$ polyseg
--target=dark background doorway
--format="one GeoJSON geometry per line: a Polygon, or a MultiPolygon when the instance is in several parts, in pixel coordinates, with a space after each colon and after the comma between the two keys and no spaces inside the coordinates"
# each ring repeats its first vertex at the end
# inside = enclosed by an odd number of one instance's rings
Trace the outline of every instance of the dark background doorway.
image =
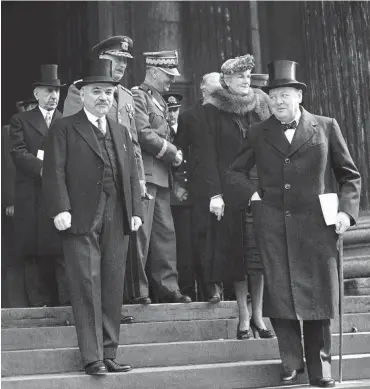
{"type": "Polygon", "coordinates": [[[2,56],[1,63],[2,67],[1,76],[1,125],[8,124],[11,116],[17,112],[15,105],[16,101],[23,100],[32,96],[32,82],[36,80],[40,77],[40,65],[48,63],[57,63],[57,37],[55,11],[57,2],[40,1],[40,2],[1,2],[2,14],[2,27],[1,52],[2,56]]]}

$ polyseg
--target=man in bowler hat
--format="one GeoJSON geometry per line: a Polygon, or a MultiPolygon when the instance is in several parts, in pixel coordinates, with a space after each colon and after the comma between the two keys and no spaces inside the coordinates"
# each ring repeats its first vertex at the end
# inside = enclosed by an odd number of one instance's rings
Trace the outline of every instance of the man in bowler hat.
{"type": "Polygon", "coordinates": [[[60,120],[54,126],[46,141],[43,191],[47,200],[47,209],[49,216],[53,218],[55,226],[61,233],[66,262],[67,275],[70,285],[72,305],[74,315],[79,346],[86,374],[104,374],[108,372],[125,372],[132,368],[128,365],[123,365],[115,361],[119,341],[120,315],[124,284],[125,264],[126,260],[123,247],[131,231],[137,231],[142,223],[142,212],[140,190],[136,163],[128,128],[113,121],[107,115],[113,103],[115,86],[119,83],[111,75],[111,62],[107,59],[93,59],[88,73],[76,86],[79,90],[84,109],[71,116],[60,120]]]}
{"type": "Polygon", "coordinates": [[[358,218],[361,181],[359,173],[351,157],[337,121],[332,118],[311,114],[300,106],[306,85],[296,80],[296,62],[281,60],[268,64],[269,82],[262,89],[269,93],[273,115],[267,120],[252,126],[244,147],[226,174],[228,195],[233,204],[242,204],[250,199],[255,226],[257,243],[264,267],[265,280],[264,315],[270,317],[278,340],[282,365],[282,382],[286,384],[295,382],[299,374],[304,371],[304,365],[300,321],[303,321],[304,351],[310,384],[319,387],[332,387],[336,384],[331,375],[331,340],[330,321],[334,316],[338,305],[337,234],[343,234],[358,218]],[[326,225],[320,206],[319,195],[338,191],[339,205],[335,227],[326,225]],[[259,180],[258,188],[247,178],[247,174],[255,163],[257,167],[259,180]],[[337,183],[333,182],[333,173],[337,183]]]}
{"type": "Polygon", "coordinates": [[[128,269],[133,284],[129,292],[134,303],[150,304],[151,300],[149,296],[149,280],[155,297],[162,302],[191,302],[190,298],[180,292],[178,284],[178,275],[176,267],[176,239],[170,204],[170,194],[172,183],[171,167],[180,165],[183,159],[182,154],[171,141],[171,130],[168,122],[169,118],[167,105],[161,94],[169,91],[171,85],[180,74],[177,69],[178,63],[178,56],[177,51],[145,52],[146,75],[144,81],[140,86],[132,88],[135,105],[135,119],[138,136],[142,151],[147,187],[151,199],[143,199],[145,225],[137,233],[136,245],[128,269]]]}
{"type": "Polygon", "coordinates": [[[33,83],[34,89],[33,93],[37,103],[37,107],[29,111],[17,113],[10,120],[11,155],[16,168],[16,176],[14,206],[14,232],[17,239],[16,258],[23,260],[25,265],[25,281],[28,298],[31,306],[41,306],[57,304],[68,305],[70,300],[68,286],[66,282],[62,249],[59,235],[54,229],[52,221],[47,217],[41,191],[41,186],[43,170],[43,153],[44,141],[54,121],[62,117],[61,113],[57,110],[61,84],[57,74],[58,66],[54,64],[41,65],[41,79],[33,83]],[[58,288],[59,302],[55,302],[57,292],[58,288]]]}

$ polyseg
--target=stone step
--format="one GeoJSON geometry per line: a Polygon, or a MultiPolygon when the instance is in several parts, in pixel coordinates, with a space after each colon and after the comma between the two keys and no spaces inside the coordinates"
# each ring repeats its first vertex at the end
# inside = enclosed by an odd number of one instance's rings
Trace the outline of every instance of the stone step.
{"type": "MultiPolygon", "coordinates": [[[[151,367],[222,363],[244,361],[259,361],[279,358],[278,344],[276,338],[240,341],[236,340],[215,340],[207,341],[142,344],[119,346],[117,359],[136,367],[151,367]]],[[[2,351],[2,376],[9,376],[35,374],[60,373],[78,371],[82,369],[82,365],[79,351],[77,347],[66,348],[8,351],[2,351]]],[[[343,351],[346,355],[362,353],[369,353],[370,359],[370,332],[362,333],[344,334],[343,351]]],[[[332,352],[334,356],[338,353],[338,347],[339,335],[334,335],[332,341],[332,352]]]]}
{"type": "MultiPolygon", "coordinates": [[[[364,388],[369,389],[370,387],[370,379],[368,380],[350,380],[342,381],[341,383],[337,382],[335,387],[341,389],[351,389],[364,388]]],[[[303,385],[297,384],[299,385],[291,385],[271,386],[265,387],[262,389],[306,389],[310,387],[306,384],[301,384],[303,385]]]]}
{"type": "MultiPolygon", "coordinates": [[[[211,320],[177,321],[169,322],[136,323],[125,325],[121,325],[120,340],[121,344],[163,343],[167,342],[196,341],[216,339],[235,339],[236,335],[237,319],[215,319],[211,320]]],[[[50,348],[77,347],[77,338],[74,326],[61,326],[57,327],[10,328],[1,329],[2,345],[2,350],[20,350],[50,348]]],[[[370,331],[370,313],[362,314],[345,314],[343,326],[345,333],[360,332],[365,332],[370,331]]],[[[338,333],[338,321],[334,320],[332,324],[332,329],[333,333],[338,333]]],[[[266,324],[271,330],[271,325],[268,319],[265,319],[266,324]]]]}
{"type": "MultiPolygon", "coordinates": [[[[236,318],[238,314],[237,305],[235,301],[224,301],[217,304],[198,302],[187,304],[153,304],[148,306],[138,305],[128,305],[122,306],[121,312],[122,316],[133,316],[137,322],[155,322],[172,321],[225,319],[236,318]]],[[[73,316],[71,307],[49,307],[45,308],[24,308],[2,309],[2,328],[17,327],[63,326],[67,323],[73,324],[73,316]]],[[[347,296],[344,300],[344,313],[370,313],[370,296],[347,296]]]]}
{"type": "MultiPolygon", "coordinates": [[[[270,360],[268,361],[248,361],[228,363],[150,368],[137,368],[127,373],[118,374],[113,373],[100,377],[94,377],[81,373],[50,374],[2,378],[2,389],[9,389],[120,389],[124,388],[135,389],[229,389],[272,387],[279,386],[280,360],[270,360]]],[[[370,374],[368,367],[370,363],[370,353],[365,355],[345,356],[343,360],[343,380],[369,380],[370,374]]],[[[333,376],[338,377],[338,365],[337,358],[333,357],[333,376]]],[[[308,383],[306,373],[299,377],[298,384],[308,383]]]]}

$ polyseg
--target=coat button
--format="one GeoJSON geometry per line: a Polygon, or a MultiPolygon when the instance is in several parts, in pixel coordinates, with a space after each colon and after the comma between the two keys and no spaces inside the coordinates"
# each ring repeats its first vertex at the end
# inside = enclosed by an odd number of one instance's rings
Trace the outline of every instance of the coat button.
{"type": "Polygon", "coordinates": [[[285,164],[289,164],[290,163],[290,159],[288,158],[285,159],[285,164]]]}
{"type": "Polygon", "coordinates": [[[286,212],[285,210],[285,215],[288,217],[292,216],[291,215],[291,211],[287,210],[286,212]]]}
{"type": "Polygon", "coordinates": [[[100,185],[101,183],[101,181],[99,181],[98,180],[97,185],[100,185]]]}
{"type": "Polygon", "coordinates": [[[188,173],[186,172],[188,171],[183,171],[184,174],[188,173]]]}
{"type": "Polygon", "coordinates": [[[102,168],[102,165],[100,165],[96,166],[100,169],[102,168]]]}
{"type": "Polygon", "coordinates": [[[188,181],[186,177],[184,180],[186,183],[188,181]]]}
{"type": "Polygon", "coordinates": [[[185,161],[184,159],[183,163],[187,163],[186,159],[185,161]]]}
{"type": "Polygon", "coordinates": [[[285,189],[288,189],[286,190],[290,189],[291,185],[287,183],[287,184],[284,185],[285,189]]]}

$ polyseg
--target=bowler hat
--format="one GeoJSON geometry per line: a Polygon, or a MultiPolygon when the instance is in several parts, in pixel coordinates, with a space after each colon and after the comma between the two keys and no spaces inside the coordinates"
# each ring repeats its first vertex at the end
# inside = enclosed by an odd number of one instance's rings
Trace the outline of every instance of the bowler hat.
{"type": "Polygon", "coordinates": [[[61,83],[57,75],[58,71],[58,65],[56,64],[45,64],[41,65],[41,77],[39,81],[35,81],[32,86],[41,86],[60,87],[66,85],[61,83]]]}
{"type": "Polygon", "coordinates": [[[144,52],[143,55],[145,58],[145,64],[148,66],[159,67],[163,71],[168,74],[175,76],[181,76],[177,68],[178,66],[178,54],[177,50],[170,50],[172,51],[148,52],[144,52]]]}
{"type": "Polygon", "coordinates": [[[180,94],[164,94],[163,97],[166,103],[167,103],[167,107],[170,109],[173,108],[177,108],[181,107],[181,105],[180,103],[183,98],[184,97],[180,94]]]}
{"type": "Polygon", "coordinates": [[[251,81],[250,86],[254,88],[261,88],[267,85],[269,77],[269,75],[267,74],[262,74],[252,73],[251,76],[251,81]]]}
{"type": "Polygon", "coordinates": [[[296,70],[298,63],[293,61],[287,60],[279,60],[271,62],[267,65],[268,69],[269,77],[269,81],[267,85],[261,88],[266,92],[272,89],[282,87],[292,87],[300,89],[304,92],[307,87],[307,85],[296,80],[296,70]]]}
{"type": "Polygon", "coordinates": [[[130,53],[133,47],[133,42],[131,38],[125,36],[117,35],[119,36],[114,36],[104,40],[100,42],[92,48],[92,52],[94,56],[97,56],[105,54],[109,54],[111,55],[129,58],[134,58],[130,53]]]}
{"type": "Polygon", "coordinates": [[[99,83],[104,83],[111,84],[115,86],[119,84],[119,81],[115,81],[112,76],[112,62],[108,59],[103,59],[94,58],[90,59],[88,68],[85,72],[84,78],[75,82],[74,84],[78,90],[83,86],[90,84],[99,83]]]}

